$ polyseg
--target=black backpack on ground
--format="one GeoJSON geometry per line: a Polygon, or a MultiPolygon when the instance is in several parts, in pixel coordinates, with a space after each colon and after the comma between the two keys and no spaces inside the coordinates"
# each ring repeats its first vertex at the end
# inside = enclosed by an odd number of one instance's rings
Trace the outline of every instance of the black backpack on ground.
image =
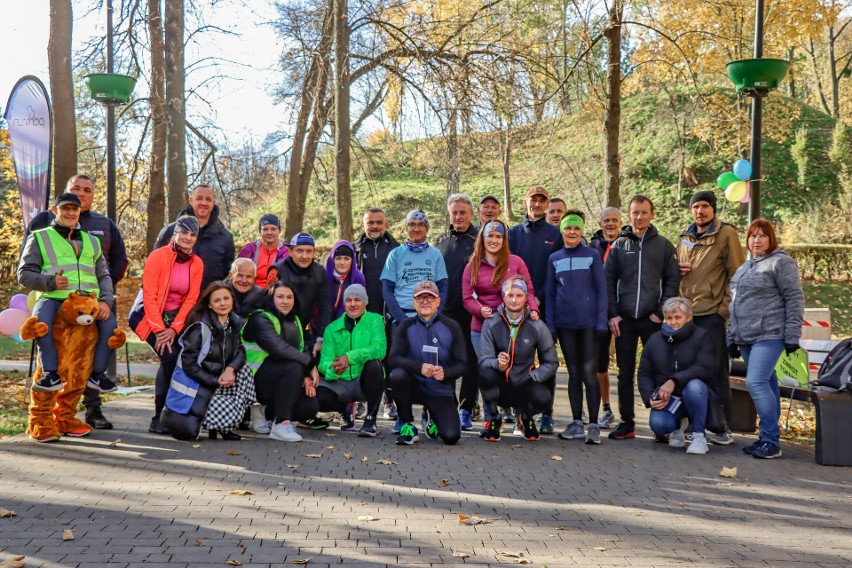
{"type": "Polygon", "coordinates": [[[852,378],[849,377],[852,372],[852,338],[848,338],[839,342],[828,354],[822,364],[818,372],[817,379],[810,384],[814,387],[823,387],[823,390],[833,390],[838,392],[845,389],[852,391],[852,378]]]}

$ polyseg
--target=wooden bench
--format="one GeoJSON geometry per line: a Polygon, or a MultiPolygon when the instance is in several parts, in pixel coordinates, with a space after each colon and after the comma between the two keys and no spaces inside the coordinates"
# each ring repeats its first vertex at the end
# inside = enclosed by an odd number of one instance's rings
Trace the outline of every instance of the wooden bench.
{"type": "MultiPolygon", "coordinates": [[[[802,387],[796,388],[780,385],[780,395],[788,399],[814,403],[816,422],[816,437],[815,460],[819,465],[852,466],[852,395],[846,391],[839,393],[828,393],[815,391],[802,387]]],[[[732,431],[740,433],[754,433],[757,429],[757,414],[754,404],[746,386],[744,362],[737,360],[732,363],[730,382],[731,393],[732,431]]]]}

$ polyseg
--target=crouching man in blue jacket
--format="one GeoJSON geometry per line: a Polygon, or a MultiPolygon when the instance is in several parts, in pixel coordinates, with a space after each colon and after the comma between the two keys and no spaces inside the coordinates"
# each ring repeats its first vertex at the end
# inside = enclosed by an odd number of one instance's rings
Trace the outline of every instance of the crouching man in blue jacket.
{"type": "Polygon", "coordinates": [[[483,398],[486,422],[480,437],[489,441],[499,441],[502,423],[497,406],[523,409],[518,421],[526,440],[533,441],[540,437],[532,416],[549,408],[552,402],[553,395],[548,382],[554,379],[558,366],[558,361],[552,335],[543,321],[530,319],[530,313],[526,306],[528,291],[527,283],[521,277],[512,277],[505,281],[502,288],[503,304],[499,307],[495,316],[485,321],[482,331],[479,361],[480,371],[480,390],[483,398]],[[537,353],[539,366],[534,366],[537,353]]]}
{"type": "Polygon", "coordinates": [[[455,387],[456,380],[466,372],[468,362],[464,338],[460,327],[454,320],[437,312],[441,302],[438,286],[430,281],[423,281],[414,286],[413,301],[416,316],[402,320],[395,331],[388,359],[391,389],[402,426],[396,444],[401,445],[412,445],[419,440],[419,430],[414,426],[412,403],[422,403],[429,415],[429,420],[424,419],[422,426],[429,438],[441,438],[446,445],[455,445],[461,437],[461,431],[455,387]]]}

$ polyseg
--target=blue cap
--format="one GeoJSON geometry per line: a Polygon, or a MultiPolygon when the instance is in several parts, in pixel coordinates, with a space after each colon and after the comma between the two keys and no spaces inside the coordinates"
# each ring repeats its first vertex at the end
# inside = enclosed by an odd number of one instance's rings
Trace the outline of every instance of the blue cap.
{"type": "Polygon", "coordinates": [[[294,247],[302,245],[316,246],[313,237],[309,233],[301,232],[293,236],[289,244],[290,247],[294,247]]]}

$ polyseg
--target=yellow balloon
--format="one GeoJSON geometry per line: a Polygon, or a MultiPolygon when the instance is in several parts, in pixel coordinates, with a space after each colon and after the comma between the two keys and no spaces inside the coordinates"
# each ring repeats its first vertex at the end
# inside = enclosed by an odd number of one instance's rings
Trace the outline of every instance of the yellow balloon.
{"type": "Polygon", "coordinates": [[[747,183],[744,181],[736,181],[728,186],[728,187],[725,191],[725,195],[728,200],[732,202],[738,202],[743,199],[747,192],[747,183]]]}
{"type": "Polygon", "coordinates": [[[27,297],[27,306],[29,309],[30,313],[32,313],[33,308],[40,295],[40,293],[36,291],[31,291],[27,297]]]}

